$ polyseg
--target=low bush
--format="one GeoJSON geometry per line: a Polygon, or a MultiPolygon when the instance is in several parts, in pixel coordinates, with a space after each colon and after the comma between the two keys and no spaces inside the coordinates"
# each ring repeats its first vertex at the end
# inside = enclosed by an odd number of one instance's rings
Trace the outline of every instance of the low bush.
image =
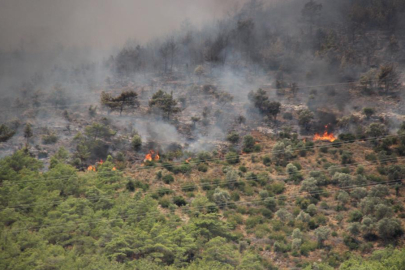
{"type": "Polygon", "coordinates": [[[168,174],[166,176],[165,174],[162,178],[162,179],[165,184],[169,184],[173,182],[174,182],[174,177],[172,175],[168,174]]]}

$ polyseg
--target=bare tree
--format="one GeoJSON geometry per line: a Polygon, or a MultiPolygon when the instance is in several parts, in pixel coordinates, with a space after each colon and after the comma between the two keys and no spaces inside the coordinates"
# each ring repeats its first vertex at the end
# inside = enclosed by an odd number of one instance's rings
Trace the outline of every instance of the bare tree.
{"type": "Polygon", "coordinates": [[[164,63],[164,73],[166,74],[167,72],[168,64],[170,53],[170,46],[169,42],[166,42],[160,47],[159,52],[163,59],[164,63]]]}
{"type": "Polygon", "coordinates": [[[309,26],[309,32],[312,37],[313,30],[313,26],[314,28],[316,18],[319,17],[322,9],[322,4],[319,4],[313,0],[309,0],[311,1],[307,2],[302,10],[302,14],[304,18],[307,22],[309,26]]]}
{"type": "Polygon", "coordinates": [[[178,49],[178,47],[176,43],[172,37],[167,43],[168,49],[170,56],[170,70],[172,73],[173,69],[174,59],[178,49]]]}

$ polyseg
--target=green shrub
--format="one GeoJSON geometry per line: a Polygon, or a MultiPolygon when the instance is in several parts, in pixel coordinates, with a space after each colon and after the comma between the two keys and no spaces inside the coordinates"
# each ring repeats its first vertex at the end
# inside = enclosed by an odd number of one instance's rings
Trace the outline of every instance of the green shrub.
{"type": "Polygon", "coordinates": [[[199,153],[198,153],[197,157],[199,162],[206,162],[211,160],[212,158],[211,154],[209,152],[203,151],[199,153]]]}
{"type": "Polygon", "coordinates": [[[245,224],[247,229],[251,229],[255,227],[256,225],[261,224],[264,222],[263,218],[260,216],[252,216],[254,217],[250,217],[246,220],[245,224]]]}
{"type": "Polygon", "coordinates": [[[345,235],[343,239],[344,244],[351,250],[357,250],[359,247],[359,241],[353,237],[348,235],[345,235]]]}
{"type": "Polygon", "coordinates": [[[342,141],[339,139],[336,140],[331,143],[332,146],[336,148],[340,148],[342,145],[342,141]]]}
{"type": "Polygon", "coordinates": [[[238,133],[234,132],[232,132],[228,134],[227,139],[230,142],[234,144],[235,144],[239,141],[239,137],[240,138],[238,133]]]}
{"type": "Polygon", "coordinates": [[[149,185],[146,183],[142,182],[138,180],[129,180],[127,184],[126,185],[126,189],[132,192],[134,191],[138,188],[143,189],[141,190],[145,191],[149,189],[149,185]]]}
{"type": "Polygon", "coordinates": [[[197,170],[201,172],[207,172],[208,170],[208,165],[204,163],[200,163],[197,167],[197,170]]]}
{"type": "Polygon", "coordinates": [[[268,209],[274,212],[275,211],[277,207],[277,203],[275,199],[276,198],[271,197],[267,197],[269,198],[265,198],[263,202],[264,206],[268,209]]]}
{"type": "Polygon", "coordinates": [[[171,172],[175,171],[174,170],[174,165],[168,162],[163,162],[162,165],[162,167],[171,172]]]}
{"type": "Polygon", "coordinates": [[[273,212],[270,210],[266,208],[261,208],[261,213],[264,217],[269,219],[273,218],[273,212]]]}
{"type": "Polygon", "coordinates": [[[270,156],[267,156],[267,155],[263,157],[263,164],[266,166],[270,166],[272,162],[270,156]]]}
{"type": "Polygon", "coordinates": [[[158,189],[156,193],[157,193],[158,197],[163,197],[165,195],[169,195],[173,193],[173,191],[167,188],[162,187],[158,189]]]}
{"type": "Polygon", "coordinates": [[[324,153],[328,153],[328,149],[330,149],[326,146],[321,146],[320,148],[320,152],[324,153]]]}
{"type": "Polygon", "coordinates": [[[172,175],[168,174],[169,175],[164,175],[162,179],[165,184],[169,184],[173,182],[174,182],[174,177],[172,175]]]}
{"type": "Polygon", "coordinates": [[[285,188],[285,186],[283,182],[276,182],[272,184],[271,185],[271,190],[276,194],[280,194],[284,192],[285,188]]]}
{"type": "Polygon", "coordinates": [[[203,179],[200,179],[201,186],[203,190],[210,190],[214,188],[210,180],[205,178],[201,178],[203,179]]]}
{"type": "Polygon", "coordinates": [[[129,181],[128,181],[126,185],[126,189],[132,192],[136,191],[135,190],[135,185],[133,181],[131,180],[129,181]]]}
{"type": "Polygon", "coordinates": [[[362,212],[358,210],[354,210],[349,213],[349,217],[348,221],[351,222],[360,222],[362,220],[363,216],[362,212]]]}
{"type": "Polygon", "coordinates": [[[235,152],[228,152],[225,156],[226,161],[230,164],[235,164],[239,163],[239,155],[235,152]]]}
{"type": "Polygon", "coordinates": [[[356,140],[356,136],[354,134],[350,133],[343,133],[338,136],[339,140],[346,142],[354,142],[356,140]]]}
{"type": "Polygon", "coordinates": [[[291,250],[291,247],[288,245],[282,242],[276,241],[273,246],[273,250],[276,252],[285,253],[291,250]]]}
{"type": "Polygon", "coordinates": [[[301,197],[297,197],[295,201],[297,206],[298,206],[302,209],[307,209],[307,208],[311,203],[311,201],[307,198],[301,197]]]}
{"type": "Polygon", "coordinates": [[[162,179],[163,174],[162,171],[158,171],[156,174],[156,178],[159,180],[162,179]]]}
{"type": "Polygon", "coordinates": [[[188,164],[182,164],[182,165],[174,167],[172,170],[173,173],[176,174],[180,173],[185,174],[186,174],[190,173],[192,169],[190,165],[188,164]]]}
{"type": "Polygon", "coordinates": [[[306,212],[312,216],[315,216],[318,210],[317,211],[317,207],[313,204],[311,204],[307,207],[306,212]]]}
{"type": "Polygon", "coordinates": [[[369,153],[365,154],[365,157],[366,161],[375,162],[377,162],[377,156],[373,153],[369,153]]]}
{"type": "Polygon", "coordinates": [[[260,191],[259,192],[259,196],[263,199],[267,198],[268,196],[269,198],[269,194],[267,190],[262,190],[260,191]]]}
{"type": "Polygon", "coordinates": [[[164,197],[159,200],[159,204],[160,204],[162,208],[168,208],[170,206],[171,202],[169,199],[170,198],[164,197]]]}
{"type": "Polygon", "coordinates": [[[231,200],[234,201],[239,201],[240,200],[240,196],[238,192],[235,192],[231,193],[231,200]]]}
{"type": "Polygon", "coordinates": [[[52,133],[53,134],[44,135],[42,138],[42,143],[45,144],[55,144],[58,140],[58,139],[57,135],[52,133]]]}
{"type": "Polygon", "coordinates": [[[343,151],[342,155],[341,156],[341,163],[344,164],[349,164],[353,163],[353,157],[352,159],[353,153],[347,151],[343,151]]]}
{"type": "Polygon", "coordinates": [[[243,151],[247,153],[250,153],[254,151],[255,144],[255,140],[254,139],[251,135],[248,135],[244,137],[243,146],[243,151]]]}
{"type": "Polygon", "coordinates": [[[15,135],[15,131],[10,128],[6,125],[2,124],[1,126],[0,124],[0,142],[5,142],[9,140],[9,139],[15,135]]]}
{"type": "Polygon", "coordinates": [[[375,112],[376,111],[372,108],[366,107],[364,108],[363,109],[363,114],[366,115],[367,118],[370,118],[375,112]]]}
{"type": "Polygon", "coordinates": [[[131,143],[132,147],[135,151],[139,151],[140,150],[142,145],[142,141],[141,136],[137,135],[135,135],[132,140],[131,143]]]}
{"type": "Polygon", "coordinates": [[[181,190],[184,192],[191,192],[196,190],[197,188],[197,186],[193,183],[186,183],[188,184],[184,184],[181,186],[181,190]]]}
{"type": "Polygon", "coordinates": [[[214,203],[208,203],[207,206],[207,212],[210,213],[217,213],[219,210],[216,204],[214,203]]]}
{"type": "Polygon", "coordinates": [[[181,207],[179,206],[183,206],[187,204],[186,200],[181,196],[177,196],[173,197],[173,203],[178,206],[181,207]]]}

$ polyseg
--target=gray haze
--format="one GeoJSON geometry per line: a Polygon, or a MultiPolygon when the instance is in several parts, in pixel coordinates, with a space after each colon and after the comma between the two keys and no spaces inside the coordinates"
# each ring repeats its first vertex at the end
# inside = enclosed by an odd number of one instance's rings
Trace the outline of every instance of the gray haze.
{"type": "Polygon", "coordinates": [[[90,47],[94,49],[108,49],[114,46],[121,46],[129,39],[134,39],[139,42],[145,42],[151,38],[163,35],[177,29],[186,18],[197,27],[220,18],[236,9],[243,0],[118,0],[114,1],[106,0],[70,0],[66,1],[60,0],[1,0],[0,5],[0,50],[13,51],[20,49],[36,51],[50,49],[56,46],[63,47],[90,47]]]}

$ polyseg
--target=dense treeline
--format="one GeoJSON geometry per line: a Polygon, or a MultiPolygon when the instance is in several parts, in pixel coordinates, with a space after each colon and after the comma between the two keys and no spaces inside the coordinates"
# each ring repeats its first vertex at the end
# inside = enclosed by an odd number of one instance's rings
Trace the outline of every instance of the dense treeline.
{"type": "MultiPolygon", "coordinates": [[[[267,6],[261,1],[253,0],[247,2],[239,11],[208,27],[198,30],[186,21],[179,30],[165,39],[157,39],[144,46],[128,46],[105,63],[117,74],[126,77],[139,73],[159,71],[163,73],[176,72],[191,74],[198,65],[204,65],[216,71],[224,67],[237,71],[248,70],[256,72],[260,69],[262,72],[277,71],[292,75],[295,81],[311,78],[319,80],[326,75],[333,77],[338,73],[338,79],[345,78],[350,72],[357,71],[351,75],[354,79],[370,65],[369,59],[376,48],[378,37],[368,35],[376,30],[388,33],[387,41],[391,49],[387,56],[379,59],[374,65],[382,64],[386,60],[392,59],[390,54],[398,51],[398,45],[395,36],[403,23],[401,17],[405,9],[404,1],[397,0],[381,0],[375,1],[367,0],[341,1],[311,0],[306,2],[298,1],[283,1],[267,6]],[[363,57],[367,57],[367,63],[363,62],[363,57]]],[[[281,74],[276,80],[284,80],[281,74]]]]}
{"type": "Polygon", "coordinates": [[[242,247],[237,249],[236,241],[241,237],[232,233],[228,224],[220,220],[218,214],[202,212],[193,216],[186,225],[174,212],[163,213],[157,210],[158,202],[138,187],[134,193],[117,191],[126,187],[128,180],[119,172],[111,171],[113,165],[110,158],[98,168],[98,173],[78,174],[76,169],[55,158],[53,167],[46,173],[40,173],[41,163],[20,150],[12,156],[0,161],[1,179],[1,247],[1,269],[135,269],[159,269],[163,266],[171,266],[175,269],[182,267],[189,269],[228,269],[236,266],[240,269],[262,269],[261,258],[242,247]]]}

